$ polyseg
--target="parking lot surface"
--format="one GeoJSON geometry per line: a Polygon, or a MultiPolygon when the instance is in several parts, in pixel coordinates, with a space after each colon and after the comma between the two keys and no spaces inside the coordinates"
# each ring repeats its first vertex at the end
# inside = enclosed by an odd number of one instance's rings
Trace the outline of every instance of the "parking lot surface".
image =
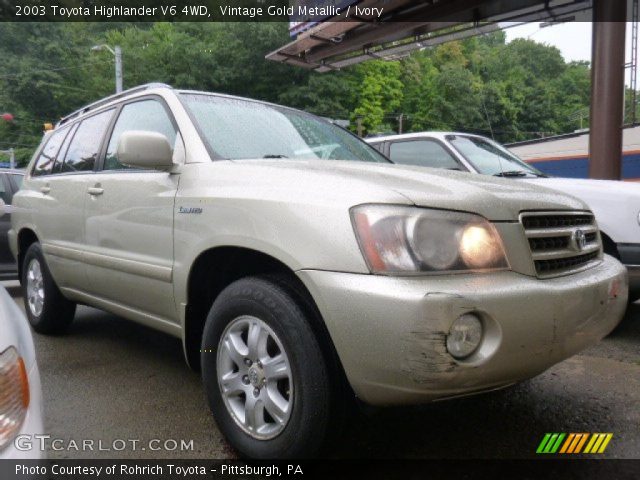
{"type": "MultiPolygon", "coordinates": [[[[58,440],[55,450],[48,444],[48,458],[233,458],[234,454],[219,433],[206,403],[199,375],[186,366],[179,340],[104,312],[79,306],[75,321],[66,336],[50,337],[34,334],[42,381],[47,434],[58,440]],[[80,446],[84,440],[93,440],[93,450],[83,450],[80,446]],[[180,448],[181,440],[189,450],[180,448]]],[[[613,438],[602,458],[640,458],[640,302],[630,306],[621,326],[599,344],[557,365],[538,377],[502,391],[417,407],[385,409],[354,417],[332,455],[349,458],[532,458],[545,432],[612,432],[613,438]]],[[[23,307],[17,282],[4,282],[16,302],[23,307]]]]}

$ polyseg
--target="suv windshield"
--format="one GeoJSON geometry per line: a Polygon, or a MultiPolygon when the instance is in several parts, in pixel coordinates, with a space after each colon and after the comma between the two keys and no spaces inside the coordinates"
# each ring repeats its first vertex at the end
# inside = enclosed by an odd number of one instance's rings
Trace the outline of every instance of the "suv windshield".
{"type": "Polygon", "coordinates": [[[479,173],[489,175],[515,177],[523,177],[530,176],[545,177],[543,173],[527,164],[499,144],[491,140],[481,137],[461,135],[448,135],[447,139],[473,166],[479,173]]]}
{"type": "Polygon", "coordinates": [[[331,160],[348,160],[389,163],[387,159],[363,141],[339,127],[327,121],[306,113],[283,107],[252,101],[214,95],[191,93],[182,93],[181,95],[193,115],[194,119],[210,149],[220,158],[235,160],[241,159],[280,158],[314,160],[320,159],[331,160]]]}

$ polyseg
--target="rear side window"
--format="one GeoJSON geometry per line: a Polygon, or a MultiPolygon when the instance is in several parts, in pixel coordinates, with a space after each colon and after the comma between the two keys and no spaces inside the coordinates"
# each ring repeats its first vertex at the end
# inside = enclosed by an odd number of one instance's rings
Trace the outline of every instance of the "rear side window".
{"type": "Polygon", "coordinates": [[[377,143],[371,143],[370,145],[377,150],[382,153],[383,153],[384,147],[384,142],[381,142],[377,143]]]}
{"type": "Polygon", "coordinates": [[[452,155],[438,142],[429,140],[419,140],[415,141],[409,141],[392,143],[390,149],[390,157],[393,162],[399,164],[421,166],[437,168],[460,169],[460,165],[452,155]]]}
{"type": "Polygon", "coordinates": [[[62,129],[54,132],[51,136],[42,150],[32,171],[32,176],[39,176],[48,174],[52,172],[52,169],[61,146],[68,132],[68,129],[62,129]]]}
{"type": "Polygon", "coordinates": [[[13,181],[15,186],[16,190],[19,190],[22,186],[22,184],[24,176],[21,174],[9,174],[13,181]]]}
{"type": "Polygon", "coordinates": [[[99,153],[100,147],[114,110],[112,109],[93,116],[81,122],[75,133],[67,151],[62,168],[62,172],[92,171],[99,153]]]}
{"type": "Polygon", "coordinates": [[[79,125],[78,122],[71,127],[70,131],[60,149],[53,167],[52,172],[54,174],[62,173],[63,169],[65,153],[67,152],[70,143],[73,138],[76,131],[79,125]]]}
{"type": "Polygon", "coordinates": [[[8,183],[8,179],[4,174],[0,174],[0,197],[6,205],[10,205],[12,200],[12,193],[9,187],[8,183]]]}
{"type": "Polygon", "coordinates": [[[104,166],[104,170],[116,170],[129,168],[120,163],[117,157],[117,149],[120,136],[127,131],[148,131],[163,134],[173,148],[176,138],[177,132],[170,118],[162,104],[156,100],[144,100],[138,102],[127,104],[123,107],[114,127],[108,146],[104,166]]]}

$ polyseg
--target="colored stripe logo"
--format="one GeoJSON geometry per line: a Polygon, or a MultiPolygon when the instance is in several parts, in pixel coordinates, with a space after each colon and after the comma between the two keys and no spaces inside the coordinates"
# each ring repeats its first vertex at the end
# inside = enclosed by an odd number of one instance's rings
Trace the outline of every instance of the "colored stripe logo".
{"type": "Polygon", "coordinates": [[[536,451],[537,454],[577,454],[581,453],[588,454],[599,454],[604,453],[613,436],[613,433],[546,433],[539,445],[536,451]]]}

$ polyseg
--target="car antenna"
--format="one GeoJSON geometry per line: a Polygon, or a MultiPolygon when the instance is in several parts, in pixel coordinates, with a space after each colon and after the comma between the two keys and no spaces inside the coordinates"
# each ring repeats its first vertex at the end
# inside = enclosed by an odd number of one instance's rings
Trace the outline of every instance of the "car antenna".
{"type": "Polygon", "coordinates": [[[481,99],[486,118],[489,128],[491,135],[492,140],[496,141],[495,140],[495,137],[493,131],[492,126],[484,100],[484,97],[481,97],[481,99]]]}

